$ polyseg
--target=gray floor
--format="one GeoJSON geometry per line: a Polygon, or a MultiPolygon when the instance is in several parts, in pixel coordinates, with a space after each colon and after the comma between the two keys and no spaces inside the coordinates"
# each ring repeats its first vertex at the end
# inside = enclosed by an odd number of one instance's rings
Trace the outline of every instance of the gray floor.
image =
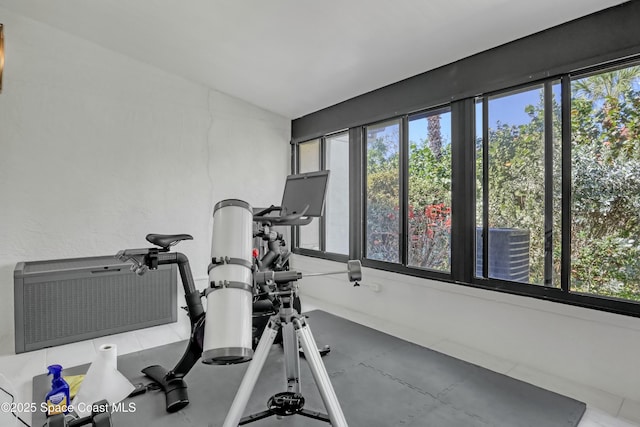
{"type": "MultiPolygon", "coordinates": [[[[586,408],[585,404],[407,342],[321,311],[309,312],[309,324],[319,345],[329,344],[333,351],[323,359],[350,427],[430,426],[437,427],[503,426],[508,427],[533,426],[577,426],[586,408]]],[[[167,414],[164,410],[164,395],[158,392],[150,392],[130,399],[137,404],[135,413],[118,413],[113,415],[114,427],[135,426],[221,426],[247,365],[211,366],[198,363],[186,378],[189,389],[190,405],[176,414],[167,414]]],[[[119,370],[134,382],[148,382],[140,373],[140,369],[152,364],[172,367],[183,353],[185,343],[175,343],[170,345],[119,356],[119,370]]],[[[245,414],[263,411],[269,396],[284,390],[283,359],[281,347],[274,345],[245,414]]],[[[323,405],[308,368],[303,360],[302,365],[302,386],[308,409],[325,412],[323,405]]],[[[255,426],[325,426],[329,424],[294,415],[281,421],[272,418],[249,424],[255,426]]],[[[46,375],[34,376],[33,396],[44,395],[49,385],[46,375]]],[[[41,426],[45,420],[34,414],[32,426],[41,426]]],[[[83,366],[64,371],[69,375],[83,371],[83,366]]]]}

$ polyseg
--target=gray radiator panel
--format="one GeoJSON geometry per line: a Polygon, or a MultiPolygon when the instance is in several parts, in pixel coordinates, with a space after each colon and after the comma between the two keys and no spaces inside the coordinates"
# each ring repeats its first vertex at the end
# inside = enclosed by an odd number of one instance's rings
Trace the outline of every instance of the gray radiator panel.
{"type": "Polygon", "coordinates": [[[163,266],[140,277],[129,270],[129,265],[120,263],[112,257],[93,257],[87,258],[19,263],[14,272],[14,284],[16,353],[93,338],[176,321],[177,317],[177,268],[173,266],[163,266]]]}

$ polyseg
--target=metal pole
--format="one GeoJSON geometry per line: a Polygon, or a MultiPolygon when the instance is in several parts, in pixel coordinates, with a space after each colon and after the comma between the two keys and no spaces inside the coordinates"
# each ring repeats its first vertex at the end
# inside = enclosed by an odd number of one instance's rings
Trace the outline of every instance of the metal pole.
{"type": "Polygon", "coordinates": [[[323,363],[315,341],[308,325],[303,324],[303,319],[295,319],[294,323],[296,327],[296,334],[305,353],[305,358],[308,363],[317,386],[329,415],[332,427],[348,427],[347,423],[325,367],[323,363]]]}
{"type": "Polygon", "coordinates": [[[269,322],[262,335],[255,353],[252,360],[249,365],[237,392],[231,407],[224,422],[223,427],[238,427],[239,423],[246,408],[249,399],[257,381],[269,353],[271,347],[280,328],[280,324],[274,320],[278,317],[274,315],[269,322]]]}
{"type": "Polygon", "coordinates": [[[282,327],[282,331],[284,351],[284,357],[285,371],[287,383],[287,391],[289,392],[300,393],[301,388],[300,377],[300,360],[298,348],[298,338],[296,334],[292,323],[284,323],[282,327]]]}

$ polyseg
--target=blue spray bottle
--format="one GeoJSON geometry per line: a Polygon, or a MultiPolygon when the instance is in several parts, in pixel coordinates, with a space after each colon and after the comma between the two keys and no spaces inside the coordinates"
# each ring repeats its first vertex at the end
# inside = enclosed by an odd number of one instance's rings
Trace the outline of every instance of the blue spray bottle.
{"type": "Polygon", "coordinates": [[[47,416],[50,416],[63,413],[65,414],[69,412],[69,407],[70,403],[69,398],[69,384],[62,378],[61,373],[63,368],[59,365],[50,365],[48,368],[48,375],[53,375],[51,390],[46,395],[45,399],[47,406],[47,416]]]}

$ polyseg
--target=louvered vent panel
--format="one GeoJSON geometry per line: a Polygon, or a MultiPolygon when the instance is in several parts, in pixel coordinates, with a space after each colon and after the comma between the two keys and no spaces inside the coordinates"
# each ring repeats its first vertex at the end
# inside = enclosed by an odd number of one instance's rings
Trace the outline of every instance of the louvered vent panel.
{"type": "Polygon", "coordinates": [[[88,258],[18,263],[14,272],[14,285],[16,340],[16,353],[162,324],[176,321],[177,311],[176,295],[177,273],[175,266],[163,266],[140,277],[129,270],[129,265],[120,263],[112,257],[92,257],[88,258]]]}

